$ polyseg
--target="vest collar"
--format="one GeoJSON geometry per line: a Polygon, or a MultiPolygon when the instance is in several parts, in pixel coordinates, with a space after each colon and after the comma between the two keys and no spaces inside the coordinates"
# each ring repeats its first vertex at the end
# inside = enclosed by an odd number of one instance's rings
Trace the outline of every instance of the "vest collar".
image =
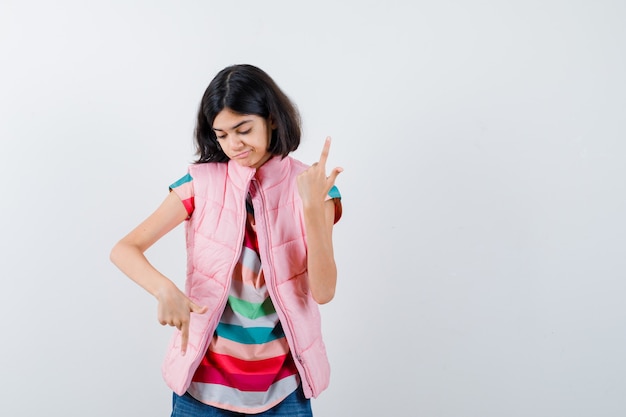
{"type": "Polygon", "coordinates": [[[243,166],[232,160],[228,160],[228,166],[229,176],[236,184],[242,188],[246,186],[249,181],[255,176],[261,187],[267,189],[282,182],[287,177],[291,163],[291,158],[287,156],[283,158],[279,155],[271,158],[257,169],[243,166]]]}

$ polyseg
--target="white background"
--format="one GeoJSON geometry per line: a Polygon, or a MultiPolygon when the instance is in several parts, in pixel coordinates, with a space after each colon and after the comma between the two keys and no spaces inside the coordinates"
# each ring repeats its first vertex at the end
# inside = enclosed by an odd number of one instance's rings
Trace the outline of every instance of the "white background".
{"type": "MultiPolygon", "coordinates": [[[[225,65],[248,62],[266,70],[298,105],[304,120],[304,142],[294,156],[310,164],[318,158],[326,134],[333,137],[329,165],[345,168],[337,183],[343,195],[344,217],[334,230],[339,282],[335,300],[322,308],[325,336],[333,370],[330,388],[312,403],[317,416],[539,417],[626,416],[625,250],[626,176],[626,3],[620,0],[440,1],[232,1],[1,1],[0,6],[0,211],[0,319],[2,327],[0,350],[0,414],[8,416],[169,416],[171,395],[160,377],[160,366],[171,331],[157,324],[155,300],[111,265],[107,256],[113,244],[155,209],[194,157],[192,137],[197,106],[208,81],[225,65]]],[[[152,262],[179,284],[184,280],[184,244],[181,226],[148,251],[152,262]]]]}

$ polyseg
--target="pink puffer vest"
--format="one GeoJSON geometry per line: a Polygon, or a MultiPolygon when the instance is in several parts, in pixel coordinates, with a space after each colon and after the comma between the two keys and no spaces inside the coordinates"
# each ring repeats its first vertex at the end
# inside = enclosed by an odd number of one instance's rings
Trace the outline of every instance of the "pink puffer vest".
{"type": "Polygon", "coordinates": [[[180,354],[180,332],[176,330],[168,349],[162,368],[163,376],[168,386],[179,395],[183,395],[189,386],[193,375],[205,352],[225,306],[234,268],[242,250],[246,214],[245,201],[248,189],[252,197],[261,260],[268,290],[281,322],[302,381],[303,390],[307,398],[318,396],[329,384],[330,368],[322,338],[319,310],[308,289],[307,252],[302,205],[297,189],[296,176],[308,166],[290,157],[274,157],[257,170],[241,166],[235,162],[194,164],[188,168],[193,179],[195,195],[195,210],[186,225],[187,258],[187,278],[185,288],[187,296],[200,306],[209,306],[209,311],[203,315],[191,314],[189,341],[186,356],[180,354]]]}

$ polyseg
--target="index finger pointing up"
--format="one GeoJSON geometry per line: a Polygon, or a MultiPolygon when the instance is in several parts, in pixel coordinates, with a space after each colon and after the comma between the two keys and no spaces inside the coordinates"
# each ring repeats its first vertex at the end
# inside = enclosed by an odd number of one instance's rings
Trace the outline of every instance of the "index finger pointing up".
{"type": "Polygon", "coordinates": [[[320,157],[319,164],[324,168],[327,161],[327,160],[329,152],[331,139],[329,135],[325,141],[322,152],[320,157]]]}

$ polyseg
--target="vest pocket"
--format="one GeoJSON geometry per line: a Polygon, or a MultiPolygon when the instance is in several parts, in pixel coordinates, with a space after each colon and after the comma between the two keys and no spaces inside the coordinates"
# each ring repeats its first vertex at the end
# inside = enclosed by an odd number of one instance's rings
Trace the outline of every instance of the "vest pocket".
{"type": "Polygon", "coordinates": [[[297,279],[302,281],[300,288],[303,293],[308,294],[307,265],[306,261],[307,257],[306,248],[303,239],[296,239],[279,246],[273,248],[272,258],[274,265],[275,278],[277,285],[292,279],[297,279]]]}

